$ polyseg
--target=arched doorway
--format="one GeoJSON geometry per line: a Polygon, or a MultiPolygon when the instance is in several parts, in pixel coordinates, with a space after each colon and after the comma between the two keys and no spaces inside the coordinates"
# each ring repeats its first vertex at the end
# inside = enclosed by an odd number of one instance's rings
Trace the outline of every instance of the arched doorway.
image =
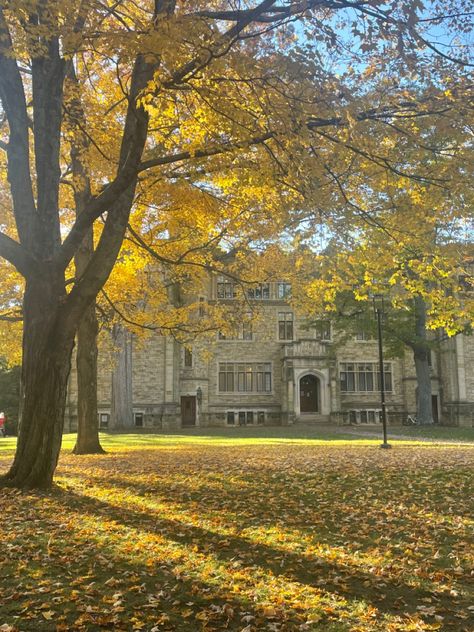
{"type": "Polygon", "coordinates": [[[320,411],[320,380],[315,375],[309,374],[302,377],[299,382],[300,402],[300,413],[316,413],[320,411]]]}

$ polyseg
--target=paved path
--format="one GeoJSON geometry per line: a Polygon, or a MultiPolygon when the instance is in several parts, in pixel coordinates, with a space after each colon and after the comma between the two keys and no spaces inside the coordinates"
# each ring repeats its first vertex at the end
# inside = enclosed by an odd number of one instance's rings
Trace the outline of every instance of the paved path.
{"type": "MultiPolygon", "coordinates": [[[[444,438],[426,437],[410,435],[404,435],[393,429],[387,428],[388,440],[422,441],[425,442],[471,445],[474,443],[469,441],[444,438]]],[[[336,429],[332,429],[333,432],[344,434],[349,434],[361,438],[366,437],[383,439],[382,428],[379,430],[371,430],[359,429],[353,426],[340,426],[336,429]]]]}

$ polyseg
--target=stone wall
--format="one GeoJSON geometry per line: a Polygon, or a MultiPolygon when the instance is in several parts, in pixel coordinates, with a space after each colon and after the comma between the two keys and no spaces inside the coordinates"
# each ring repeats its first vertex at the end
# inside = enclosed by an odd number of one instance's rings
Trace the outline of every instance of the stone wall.
{"type": "MultiPolygon", "coordinates": [[[[308,352],[303,352],[304,346],[279,340],[279,313],[292,311],[284,302],[273,299],[251,302],[256,312],[252,340],[234,339],[220,340],[217,334],[210,342],[196,341],[192,350],[192,366],[185,366],[185,349],[170,337],[152,334],[144,341],[133,340],[132,369],[133,417],[130,427],[138,420],[144,428],[181,428],[181,397],[196,398],[196,424],[204,426],[226,426],[228,411],[244,411],[265,412],[265,424],[292,423],[297,417],[299,378],[306,373],[318,374],[324,382],[325,413],[318,420],[339,423],[347,419],[348,411],[380,410],[380,392],[340,392],[340,362],[378,362],[378,348],[376,340],[360,341],[333,333],[333,341],[310,345],[317,337],[316,331],[308,328],[304,320],[294,320],[294,340],[308,340],[308,352]],[[272,392],[219,392],[218,376],[220,362],[239,363],[272,363],[272,392]],[[298,353],[299,357],[285,357],[291,352],[298,353]]],[[[474,338],[463,337],[462,346],[459,340],[448,340],[433,357],[432,390],[442,401],[442,422],[472,424],[474,412],[474,338]]],[[[407,414],[416,411],[416,378],[411,352],[407,351],[402,358],[384,358],[392,367],[392,390],[386,397],[389,421],[399,424],[407,414]]],[[[114,350],[104,335],[99,356],[99,411],[107,415],[111,409],[111,377],[114,370],[114,350]]],[[[69,389],[66,429],[74,429],[77,393],[74,366],[69,389]]]]}

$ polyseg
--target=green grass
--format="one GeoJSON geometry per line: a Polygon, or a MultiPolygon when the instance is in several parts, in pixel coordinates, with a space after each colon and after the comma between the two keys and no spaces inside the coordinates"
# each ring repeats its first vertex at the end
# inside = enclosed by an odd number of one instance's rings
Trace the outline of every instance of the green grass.
{"type": "MultiPolygon", "coordinates": [[[[382,436],[382,429],[378,426],[357,426],[332,428],[326,427],[298,425],[294,426],[279,426],[220,428],[191,428],[174,431],[132,432],[124,434],[114,433],[101,433],[101,440],[106,449],[118,447],[154,447],[169,445],[185,445],[208,444],[217,446],[297,444],[304,445],[322,445],[334,443],[344,445],[355,443],[369,445],[377,445],[380,441],[370,435],[375,434],[382,436]]],[[[418,443],[418,439],[427,439],[454,442],[474,442],[474,428],[437,427],[412,427],[398,426],[388,428],[389,437],[403,436],[413,438],[408,443],[418,443]]],[[[16,437],[0,438],[0,453],[14,451],[16,444],[16,437]]],[[[75,433],[68,433],[63,436],[63,450],[72,450],[75,442],[75,433]]],[[[403,444],[406,440],[391,439],[391,442],[403,444]]]]}
{"type": "MultiPolygon", "coordinates": [[[[202,632],[412,632],[438,630],[461,632],[471,630],[470,571],[472,567],[472,473],[474,446],[395,440],[391,451],[379,450],[379,439],[347,437],[324,429],[297,427],[193,431],[189,434],[103,434],[102,441],[109,454],[81,457],[70,455],[75,436],[65,435],[57,476],[58,487],[49,494],[1,490],[2,544],[0,551],[0,629],[28,632],[124,630],[202,632]]],[[[14,438],[0,440],[0,468],[5,470],[13,455],[14,438]]]]}

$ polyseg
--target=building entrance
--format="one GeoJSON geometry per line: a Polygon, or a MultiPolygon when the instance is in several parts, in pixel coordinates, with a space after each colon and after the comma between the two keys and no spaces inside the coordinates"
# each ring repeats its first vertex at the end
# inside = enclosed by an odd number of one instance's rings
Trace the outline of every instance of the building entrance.
{"type": "Polygon", "coordinates": [[[300,380],[300,409],[301,413],[316,413],[320,411],[320,381],[315,375],[305,375],[300,380]]]}
{"type": "Polygon", "coordinates": [[[181,417],[183,426],[196,426],[196,396],[181,396],[181,417]]]}

